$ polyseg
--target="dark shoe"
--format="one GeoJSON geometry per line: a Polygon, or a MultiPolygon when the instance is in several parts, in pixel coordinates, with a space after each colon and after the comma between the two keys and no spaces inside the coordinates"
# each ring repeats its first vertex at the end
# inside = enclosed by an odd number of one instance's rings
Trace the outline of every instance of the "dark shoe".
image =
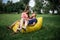
{"type": "Polygon", "coordinates": [[[12,32],[14,33],[10,33],[10,35],[14,35],[18,33],[16,32],[12,32]]]}
{"type": "Polygon", "coordinates": [[[17,32],[20,32],[20,30],[17,30],[17,32]]]}
{"type": "Polygon", "coordinates": [[[8,27],[6,28],[9,30],[12,28],[8,27]]]}
{"type": "Polygon", "coordinates": [[[21,28],[25,31],[27,30],[25,28],[21,28]]]}

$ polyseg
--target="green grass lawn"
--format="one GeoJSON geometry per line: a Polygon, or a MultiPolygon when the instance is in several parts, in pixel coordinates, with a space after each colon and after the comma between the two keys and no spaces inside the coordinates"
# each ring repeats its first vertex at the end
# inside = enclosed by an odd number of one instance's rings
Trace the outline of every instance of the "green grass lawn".
{"type": "Polygon", "coordinates": [[[23,34],[19,32],[19,33],[12,35],[11,34],[13,31],[7,29],[7,26],[11,25],[11,24],[17,20],[21,19],[20,18],[20,14],[0,14],[0,40],[59,40],[60,38],[60,15],[56,15],[44,14],[46,15],[42,14],[37,14],[37,17],[41,17],[42,15],[43,19],[43,25],[41,29],[37,31],[28,33],[23,33],[23,34]]]}

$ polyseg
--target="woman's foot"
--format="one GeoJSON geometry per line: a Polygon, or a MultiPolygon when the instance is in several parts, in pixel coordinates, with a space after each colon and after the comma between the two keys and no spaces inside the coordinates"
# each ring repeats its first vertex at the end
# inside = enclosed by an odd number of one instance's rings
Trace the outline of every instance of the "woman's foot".
{"type": "Polygon", "coordinates": [[[12,28],[8,27],[7,27],[8,30],[12,28]]]}
{"type": "Polygon", "coordinates": [[[21,28],[25,31],[27,30],[25,28],[21,28]]]}

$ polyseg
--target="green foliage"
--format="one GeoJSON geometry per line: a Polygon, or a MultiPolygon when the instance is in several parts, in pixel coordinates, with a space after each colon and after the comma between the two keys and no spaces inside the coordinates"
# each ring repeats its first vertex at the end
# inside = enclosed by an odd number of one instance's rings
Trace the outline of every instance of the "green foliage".
{"type": "Polygon", "coordinates": [[[2,0],[0,0],[0,11],[2,11],[2,0]]]}
{"type": "Polygon", "coordinates": [[[20,0],[22,3],[23,1],[23,3],[25,6],[28,5],[28,4],[30,0],[20,0]]]}
{"type": "Polygon", "coordinates": [[[50,8],[53,12],[54,15],[54,10],[58,10],[58,15],[60,11],[59,12],[60,7],[59,9],[60,0],[48,0],[50,4],[50,7],[52,8],[50,8]]]}
{"type": "MultiPolygon", "coordinates": [[[[0,12],[4,13],[3,12],[9,13],[14,12],[18,12],[19,13],[23,11],[28,4],[30,0],[20,0],[19,2],[13,3],[12,1],[8,1],[6,4],[1,2],[3,1],[1,0],[0,1],[0,12]]],[[[35,0],[35,5],[32,9],[36,11],[37,13],[41,13],[41,9],[45,10],[45,13],[48,13],[50,9],[51,11],[52,9],[53,13],[54,15],[54,10],[58,10],[58,14],[60,14],[60,0],[47,0],[45,1],[49,1],[49,5],[46,5],[46,7],[43,7],[43,3],[42,5],[43,0],[35,0]]]]}
{"type": "Polygon", "coordinates": [[[37,13],[42,13],[40,11],[42,7],[42,2],[40,0],[36,1],[38,0],[35,0],[35,4],[36,2],[34,9],[37,13]]]}
{"type": "Polygon", "coordinates": [[[0,5],[0,10],[2,10],[2,12],[8,12],[9,13],[14,12],[18,12],[19,13],[25,9],[26,5],[28,5],[29,1],[30,0],[21,0],[18,2],[14,3],[11,1],[7,1],[6,5],[5,3],[2,4],[0,5]],[[2,9],[1,6],[2,5],[2,9]]]}

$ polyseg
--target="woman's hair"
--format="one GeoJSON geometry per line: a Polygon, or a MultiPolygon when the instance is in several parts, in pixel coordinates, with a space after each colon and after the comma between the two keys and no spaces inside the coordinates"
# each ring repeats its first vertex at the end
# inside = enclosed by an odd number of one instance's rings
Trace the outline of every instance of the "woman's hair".
{"type": "Polygon", "coordinates": [[[25,9],[27,12],[28,18],[29,16],[29,7],[28,4],[25,8],[25,9]]]}
{"type": "Polygon", "coordinates": [[[25,8],[24,12],[28,12],[25,14],[27,14],[29,18],[29,8],[28,4],[25,8]]]}
{"type": "Polygon", "coordinates": [[[29,10],[27,10],[27,14],[29,18],[30,17],[29,14],[29,10]]]}

